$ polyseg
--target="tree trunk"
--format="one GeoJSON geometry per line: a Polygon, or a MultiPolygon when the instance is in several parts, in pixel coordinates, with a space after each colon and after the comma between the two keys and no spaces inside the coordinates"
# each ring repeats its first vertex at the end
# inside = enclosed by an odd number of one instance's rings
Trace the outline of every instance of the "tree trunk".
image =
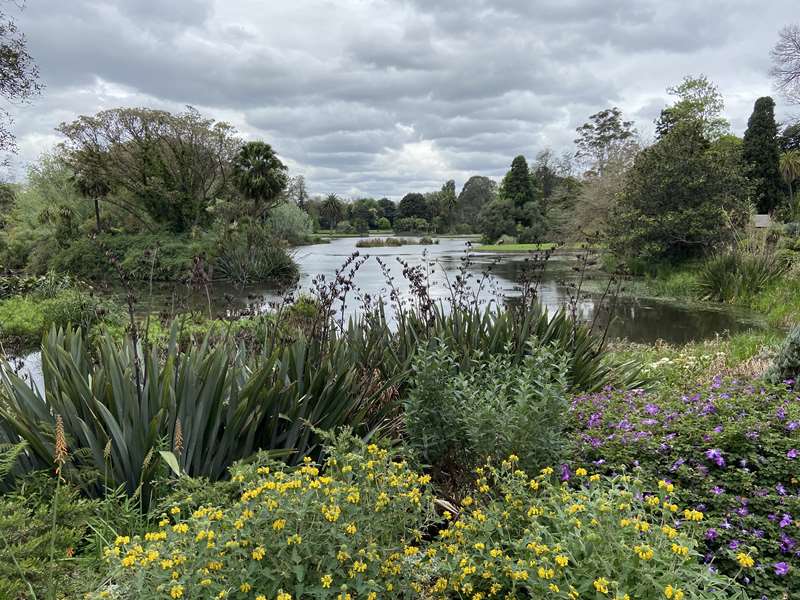
{"type": "Polygon", "coordinates": [[[101,221],[99,204],[99,200],[96,196],[94,199],[94,203],[96,222],[96,229],[99,234],[101,227],[101,221]]]}

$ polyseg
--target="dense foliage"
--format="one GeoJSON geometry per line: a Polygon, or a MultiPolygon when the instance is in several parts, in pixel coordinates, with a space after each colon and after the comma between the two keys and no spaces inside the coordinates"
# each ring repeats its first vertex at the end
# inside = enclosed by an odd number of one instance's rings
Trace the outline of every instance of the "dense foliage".
{"type": "Polygon", "coordinates": [[[782,387],[771,387],[758,382],[727,381],[719,377],[692,390],[670,385],[657,395],[637,390],[624,392],[611,390],[573,399],[570,413],[576,465],[592,462],[606,472],[616,472],[621,468],[633,469],[652,487],[661,479],[674,483],[689,506],[704,513],[701,552],[705,561],[747,585],[752,597],[780,598],[785,591],[797,589],[800,572],[796,520],[800,512],[800,491],[797,476],[800,454],[800,407],[795,394],[782,387]],[[739,552],[753,556],[754,564],[742,570],[739,552]]]}
{"type": "Polygon", "coordinates": [[[521,361],[516,362],[509,355],[477,356],[463,368],[460,356],[443,348],[431,353],[422,353],[415,359],[412,386],[403,405],[406,442],[423,464],[431,465],[438,479],[449,479],[456,482],[489,456],[500,460],[513,452],[519,456],[522,468],[535,471],[561,458],[563,440],[561,436],[568,389],[566,361],[545,346],[532,349],[521,361]]]}

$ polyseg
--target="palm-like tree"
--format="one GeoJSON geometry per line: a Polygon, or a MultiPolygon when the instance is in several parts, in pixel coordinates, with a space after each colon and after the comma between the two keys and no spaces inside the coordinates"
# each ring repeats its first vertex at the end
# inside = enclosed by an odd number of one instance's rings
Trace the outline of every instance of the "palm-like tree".
{"type": "Polygon", "coordinates": [[[780,157],[779,167],[783,178],[787,184],[789,189],[790,202],[795,212],[795,218],[798,218],[798,207],[795,206],[793,188],[793,183],[800,178],[800,150],[791,150],[782,154],[780,157]]]}
{"type": "Polygon", "coordinates": [[[337,222],[343,217],[343,204],[335,193],[331,193],[326,196],[320,207],[320,211],[325,218],[326,218],[331,229],[335,229],[337,222]]]}
{"type": "Polygon", "coordinates": [[[270,145],[259,141],[247,143],[242,147],[234,159],[232,165],[233,180],[241,194],[253,202],[254,216],[258,217],[262,216],[281,201],[281,195],[288,183],[287,167],[282,163],[270,145]]]}

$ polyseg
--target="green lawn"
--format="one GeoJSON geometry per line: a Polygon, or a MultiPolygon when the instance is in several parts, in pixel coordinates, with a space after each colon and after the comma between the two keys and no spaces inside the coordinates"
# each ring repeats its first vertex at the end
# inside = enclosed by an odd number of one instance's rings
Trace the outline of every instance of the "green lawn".
{"type": "Polygon", "coordinates": [[[539,251],[551,250],[557,247],[557,243],[531,243],[529,244],[495,244],[481,245],[473,248],[474,251],[481,252],[517,253],[539,251]]]}

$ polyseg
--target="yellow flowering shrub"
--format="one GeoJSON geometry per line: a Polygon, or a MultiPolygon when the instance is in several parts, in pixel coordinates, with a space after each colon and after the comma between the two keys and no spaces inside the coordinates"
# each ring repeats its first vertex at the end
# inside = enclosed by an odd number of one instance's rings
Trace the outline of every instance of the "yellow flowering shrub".
{"type": "Polygon", "coordinates": [[[487,465],[476,470],[475,494],[464,499],[457,514],[425,551],[415,568],[425,597],[482,600],[493,598],[594,598],[657,600],[746,598],[733,580],[715,574],[701,562],[692,532],[702,518],[701,512],[681,510],[675,499],[673,486],[665,482],[655,490],[644,491],[640,483],[627,475],[610,479],[579,469],[571,484],[555,481],[553,469],[545,468],[533,478],[518,468],[518,458],[512,455],[498,467],[487,465]]]}
{"type": "Polygon", "coordinates": [[[229,506],[203,506],[189,511],[177,507],[164,513],[158,529],[140,538],[121,537],[105,552],[113,570],[112,582],[102,597],[170,598],[213,598],[287,600],[295,598],[384,598],[410,594],[408,570],[403,565],[417,555],[433,504],[428,476],[417,474],[390,452],[373,444],[369,445],[344,434],[335,439],[323,465],[308,461],[294,469],[277,462],[261,461],[231,469],[233,482],[240,486],[239,499],[229,506]]]}

